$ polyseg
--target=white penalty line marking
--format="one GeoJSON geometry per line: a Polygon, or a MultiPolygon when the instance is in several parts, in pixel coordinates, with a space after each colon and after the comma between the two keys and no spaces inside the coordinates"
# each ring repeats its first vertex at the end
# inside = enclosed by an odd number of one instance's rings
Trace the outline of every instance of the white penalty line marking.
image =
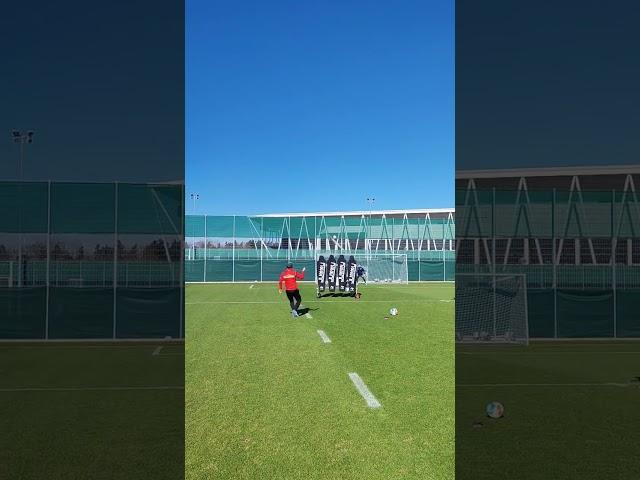
{"type": "Polygon", "coordinates": [[[480,388],[503,387],[601,387],[599,386],[608,387],[627,387],[640,385],[635,383],[624,383],[607,382],[603,383],[504,383],[482,384],[456,384],[456,388],[480,388]]]}
{"type": "Polygon", "coordinates": [[[371,392],[358,374],[354,372],[348,373],[349,378],[350,378],[357,390],[366,402],[368,407],[373,408],[380,408],[381,404],[371,392]]]}
{"type": "Polygon", "coordinates": [[[83,391],[118,391],[141,390],[184,390],[184,386],[118,386],[114,387],[24,387],[0,388],[0,392],[6,393],[13,392],[60,392],[83,391]]]}
{"type": "Polygon", "coordinates": [[[317,332],[321,338],[324,344],[325,343],[332,343],[331,340],[323,330],[317,330],[317,332]]]}

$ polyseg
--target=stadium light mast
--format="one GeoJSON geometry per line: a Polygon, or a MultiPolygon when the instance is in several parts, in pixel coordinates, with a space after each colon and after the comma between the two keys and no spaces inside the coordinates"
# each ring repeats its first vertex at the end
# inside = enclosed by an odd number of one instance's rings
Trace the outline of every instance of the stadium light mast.
{"type": "Polygon", "coordinates": [[[14,143],[20,144],[20,152],[18,168],[19,180],[22,181],[23,179],[23,166],[25,154],[25,145],[33,143],[33,137],[35,132],[32,130],[22,131],[15,129],[11,131],[11,137],[14,143]]]}
{"type": "Polygon", "coordinates": [[[190,196],[193,202],[193,214],[196,214],[196,201],[199,200],[199,194],[195,193],[191,193],[191,195],[190,196]]]}
{"type": "MultiPolygon", "coordinates": [[[[199,201],[199,194],[197,193],[191,193],[190,196],[193,202],[193,213],[195,216],[196,212],[196,203],[198,199],[199,201]]],[[[193,260],[196,260],[195,255],[195,242],[194,240],[192,248],[193,260]]],[[[206,244],[206,239],[205,241],[205,246],[206,244]]],[[[206,236],[206,231],[205,234],[206,236]]]]}
{"type": "MultiPolygon", "coordinates": [[[[11,130],[11,137],[13,142],[20,145],[20,151],[18,167],[18,179],[20,183],[20,196],[19,201],[21,201],[21,194],[22,190],[21,183],[23,180],[23,167],[25,155],[25,145],[33,143],[33,137],[35,132],[32,130],[22,131],[15,129],[11,130]]],[[[22,208],[18,207],[18,226],[19,234],[18,257],[18,287],[22,287],[24,274],[22,262],[22,208]]]]}

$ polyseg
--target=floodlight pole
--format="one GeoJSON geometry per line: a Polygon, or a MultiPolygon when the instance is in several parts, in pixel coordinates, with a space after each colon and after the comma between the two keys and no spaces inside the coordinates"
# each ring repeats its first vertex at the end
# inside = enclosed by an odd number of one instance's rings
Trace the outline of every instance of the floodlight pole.
{"type": "Polygon", "coordinates": [[[369,256],[371,253],[371,247],[372,227],[371,223],[372,219],[372,207],[375,201],[375,197],[368,197],[367,200],[369,207],[369,236],[368,240],[369,244],[368,246],[369,256]]]}
{"type": "MultiPolygon", "coordinates": [[[[33,142],[34,131],[32,130],[22,131],[15,129],[11,131],[11,137],[15,143],[20,143],[20,151],[18,169],[19,191],[19,197],[18,201],[21,202],[22,198],[23,167],[25,155],[25,145],[33,142]]],[[[20,205],[18,208],[18,225],[19,235],[18,258],[18,286],[22,287],[24,280],[24,273],[22,262],[22,242],[23,238],[22,227],[22,209],[20,205]]]]}
{"type": "Polygon", "coordinates": [[[195,216],[196,212],[196,201],[199,200],[199,194],[195,193],[191,193],[191,198],[193,202],[193,213],[195,216]]]}
{"type": "MultiPolygon", "coordinates": [[[[197,193],[191,193],[190,196],[193,202],[193,213],[191,214],[195,215],[196,213],[196,201],[199,200],[199,194],[197,193]]],[[[195,240],[192,247],[192,253],[193,255],[192,260],[196,260],[195,255],[195,240]]]]}

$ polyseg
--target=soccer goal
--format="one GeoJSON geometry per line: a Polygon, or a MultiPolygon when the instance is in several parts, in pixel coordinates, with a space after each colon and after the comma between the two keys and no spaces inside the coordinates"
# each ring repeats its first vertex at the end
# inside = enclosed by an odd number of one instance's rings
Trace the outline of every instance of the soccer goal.
{"type": "Polygon", "coordinates": [[[367,283],[385,283],[408,284],[408,259],[407,254],[377,254],[363,254],[355,256],[357,263],[365,268],[366,275],[365,275],[367,283]]]}
{"type": "Polygon", "coordinates": [[[455,281],[455,317],[456,341],[460,343],[507,343],[528,344],[529,337],[528,330],[527,299],[526,277],[522,274],[457,274],[455,281]]]}

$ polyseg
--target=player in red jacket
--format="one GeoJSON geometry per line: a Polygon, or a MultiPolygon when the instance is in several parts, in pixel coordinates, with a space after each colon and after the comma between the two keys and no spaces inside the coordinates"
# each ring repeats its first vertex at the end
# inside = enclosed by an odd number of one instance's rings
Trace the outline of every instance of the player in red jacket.
{"type": "Polygon", "coordinates": [[[297,272],[293,267],[293,263],[288,263],[285,270],[281,273],[278,285],[279,293],[282,293],[282,287],[284,283],[287,297],[290,303],[292,317],[298,317],[298,309],[301,303],[301,296],[297,284],[297,280],[301,280],[304,279],[304,272],[306,268],[303,268],[301,272],[297,272]]]}

